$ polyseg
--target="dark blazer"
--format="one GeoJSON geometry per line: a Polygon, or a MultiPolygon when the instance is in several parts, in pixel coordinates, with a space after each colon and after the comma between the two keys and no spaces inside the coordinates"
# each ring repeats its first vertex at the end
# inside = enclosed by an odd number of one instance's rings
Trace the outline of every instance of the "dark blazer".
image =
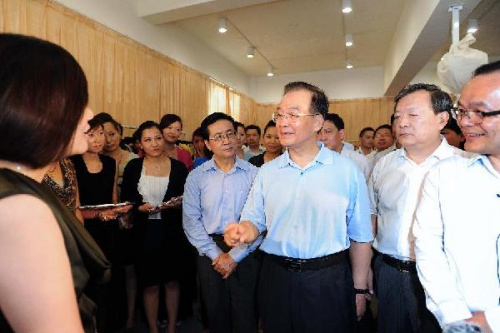
{"type": "MultiPolygon", "coordinates": [[[[134,228],[139,234],[144,232],[145,227],[148,214],[144,213],[138,211],[138,207],[145,203],[143,197],[138,191],[138,185],[141,175],[144,158],[137,158],[130,161],[125,168],[123,176],[123,180],[121,190],[121,201],[128,201],[134,203],[132,211],[134,228]]],[[[169,182],[167,190],[162,201],[166,202],[173,197],[183,195],[184,187],[188,172],[185,166],[182,162],[170,158],[171,164],[171,171],[169,177],[169,182]]],[[[182,228],[182,210],[177,208],[162,210],[161,215],[162,219],[178,225],[182,228]]]]}

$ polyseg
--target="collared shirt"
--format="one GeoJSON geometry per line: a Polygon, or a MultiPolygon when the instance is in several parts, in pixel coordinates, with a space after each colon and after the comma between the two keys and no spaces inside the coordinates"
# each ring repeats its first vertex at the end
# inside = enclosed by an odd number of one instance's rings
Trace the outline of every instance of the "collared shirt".
{"type": "Polygon", "coordinates": [[[247,161],[252,157],[259,155],[262,153],[263,153],[267,150],[259,145],[259,151],[257,152],[255,152],[249,149],[249,148],[246,150],[244,150],[244,155],[243,159],[246,161],[247,161]]]}
{"type": "MultiPolygon", "coordinates": [[[[183,226],[188,239],[197,249],[201,255],[205,255],[213,260],[222,252],[209,235],[214,234],[223,234],[227,224],[238,221],[249,191],[258,169],[249,163],[236,157],[235,166],[226,174],[217,167],[213,158],[193,170],[187,178],[183,197],[183,226]]],[[[233,248],[229,253],[235,261],[239,262],[259,245],[259,239],[250,246],[243,245],[233,248]]]]}
{"type": "Polygon", "coordinates": [[[291,160],[288,149],[284,154],[262,166],[255,180],[241,216],[241,221],[250,220],[260,232],[267,230],[267,235],[260,248],[268,253],[282,256],[305,259],[320,257],[345,250],[350,246],[350,239],[359,242],[369,242],[373,239],[369,213],[369,207],[365,180],[360,170],[348,159],[319,144],[321,148],[315,159],[303,168],[299,166],[291,160]]]}
{"type": "Polygon", "coordinates": [[[366,157],[356,152],[351,150],[345,149],[344,145],[341,150],[340,154],[354,161],[356,165],[360,168],[365,177],[365,178],[367,182],[371,174],[373,167],[373,163],[366,157]]]}
{"type": "Polygon", "coordinates": [[[440,163],[430,171],[424,185],[421,201],[416,212],[416,219],[413,231],[416,249],[418,274],[427,294],[427,306],[442,325],[471,317],[474,311],[485,311],[486,318],[493,332],[500,332],[500,192],[500,173],[493,168],[489,159],[484,155],[473,158],[454,157],[440,163]]]}
{"type": "Polygon", "coordinates": [[[440,161],[455,155],[462,155],[463,151],[449,145],[443,138],[441,143],[435,151],[421,164],[417,164],[406,155],[405,149],[399,149],[383,157],[374,167],[368,186],[371,214],[377,216],[377,233],[373,246],[380,252],[402,260],[415,260],[414,241],[411,231],[416,207],[421,194],[422,183],[430,168],[440,161]]]}
{"type": "Polygon", "coordinates": [[[356,151],[357,152],[362,155],[369,159],[372,163],[372,164],[376,163],[374,161],[374,158],[377,152],[376,150],[373,150],[368,154],[366,156],[360,146],[356,151]]]}
{"type": "Polygon", "coordinates": [[[390,153],[398,149],[396,146],[396,143],[394,143],[394,144],[384,150],[380,151],[376,151],[376,152],[373,156],[373,164],[375,165],[381,158],[390,153]]]}

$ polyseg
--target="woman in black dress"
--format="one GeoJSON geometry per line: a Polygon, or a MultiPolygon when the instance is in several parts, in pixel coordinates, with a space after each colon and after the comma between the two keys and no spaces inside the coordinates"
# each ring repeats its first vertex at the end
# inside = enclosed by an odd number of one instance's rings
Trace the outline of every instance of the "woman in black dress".
{"type": "MultiPolygon", "coordinates": [[[[97,318],[98,330],[104,332],[119,328],[124,321],[125,315],[125,309],[117,304],[120,297],[126,292],[119,290],[119,285],[123,286],[123,266],[118,251],[118,242],[119,223],[117,218],[120,213],[124,213],[132,207],[128,207],[96,212],[90,216],[84,212],[84,225],[112,264],[112,272],[110,284],[96,289],[91,295],[98,304],[98,314],[97,318]],[[123,309],[121,314],[112,312],[123,309]]],[[[71,157],[76,172],[79,196],[81,205],[93,205],[117,203],[117,162],[111,157],[99,154],[103,149],[105,141],[102,122],[98,117],[89,121],[90,129],[87,133],[88,143],[88,150],[84,154],[71,157]]]]}
{"type": "Polygon", "coordinates": [[[264,164],[274,159],[282,154],[283,149],[278,136],[275,121],[269,121],[264,130],[263,139],[263,144],[266,150],[265,152],[256,156],[250,158],[249,162],[255,166],[260,167],[264,164]]]}
{"type": "Polygon", "coordinates": [[[107,275],[109,264],[95,242],[74,215],[53,193],[40,183],[52,164],[71,154],[80,154],[87,150],[86,132],[89,127],[87,121],[94,115],[87,106],[88,98],[87,82],[83,70],[71,54],[59,46],[37,38],[11,34],[0,34],[0,131],[2,138],[0,151],[0,287],[0,332],[95,332],[94,317],[95,305],[86,295],[86,287],[92,283],[102,283],[107,275]]]}
{"type": "Polygon", "coordinates": [[[164,285],[167,312],[169,320],[167,332],[171,333],[175,332],[179,301],[179,280],[182,276],[184,259],[190,248],[182,228],[181,200],[176,200],[170,204],[157,206],[183,194],[184,184],[187,177],[187,169],[183,163],[172,158],[167,157],[164,151],[165,142],[158,124],[150,120],[140,125],[136,133],[145,157],[132,160],[125,168],[121,192],[122,201],[134,202],[133,215],[134,230],[137,236],[138,257],[136,261],[137,273],[139,284],[143,289],[143,297],[149,331],[154,333],[158,332],[157,321],[160,285],[164,285]]]}

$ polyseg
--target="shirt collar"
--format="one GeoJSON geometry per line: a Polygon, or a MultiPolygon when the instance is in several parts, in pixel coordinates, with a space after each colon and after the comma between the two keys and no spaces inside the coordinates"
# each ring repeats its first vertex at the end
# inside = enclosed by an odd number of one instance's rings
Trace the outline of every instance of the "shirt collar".
{"type": "MultiPolygon", "coordinates": [[[[333,164],[333,156],[330,149],[326,148],[322,142],[318,141],[317,145],[321,148],[316,156],[304,169],[306,169],[313,165],[317,163],[326,164],[333,164]]],[[[290,157],[288,148],[279,158],[278,163],[278,168],[282,168],[288,166],[288,165],[293,166],[297,166],[290,157]]]]}
{"type": "MultiPolygon", "coordinates": [[[[235,164],[233,168],[229,173],[232,173],[236,168],[241,169],[247,172],[250,168],[249,164],[244,162],[245,161],[241,159],[237,156],[236,155],[235,164]]],[[[214,158],[212,156],[212,158],[201,165],[198,167],[202,167],[203,172],[204,171],[214,170],[218,170],[220,169],[216,166],[214,158]]]]}
{"type": "MultiPolygon", "coordinates": [[[[432,157],[436,158],[437,160],[441,160],[445,159],[454,155],[454,150],[455,148],[448,144],[448,143],[445,138],[441,134],[441,142],[440,144],[433,153],[426,158],[426,160],[427,160],[432,157]]],[[[406,151],[405,149],[399,149],[398,148],[397,153],[401,157],[407,158],[406,151]]]]}
{"type": "Polygon", "coordinates": [[[477,163],[478,163],[485,167],[489,173],[490,172],[493,176],[500,177],[500,173],[494,169],[494,168],[489,159],[487,155],[478,155],[474,157],[469,159],[468,163],[468,167],[470,167],[477,163]]]}

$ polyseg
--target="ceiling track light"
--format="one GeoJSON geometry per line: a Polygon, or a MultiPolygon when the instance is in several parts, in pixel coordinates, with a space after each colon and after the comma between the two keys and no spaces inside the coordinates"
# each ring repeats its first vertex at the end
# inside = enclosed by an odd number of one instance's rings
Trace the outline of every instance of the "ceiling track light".
{"type": "Polygon", "coordinates": [[[349,60],[347,60],[346,63],[346,68],[348,69],[352,69],[354,67],[351,61],[349,60]]]}
{"type": "Polygon", "coordinates": [[[254,54],[255,48],[252,46],[251,45],[248,49],[247,54],[247,58],[254,58],[254,54]]]}
{"type": "Polygon", "coordinates": [[[218,29],[219,33],[223,33],[227,32],[227,19],[225,18],[220,18],[218,22],[218,29]]]}
{"type": "Polygon", "coordinates": [[[274,70],[273,66],[270,66],[269,68],[269,72],[267,74],[268,77],[270,77],[274,76],[274,70]]]}
{"type": "Polygon", "coordinates": [[[478,31],[478,20],[476,19],[470,19],[468,20],[467,33],[473,34],[478,31]]]}
{"type": "Polygon", "coordinates": [[[346,14],[352,12],[352,5],[351,0],[342,0],[342,12],[346,14]]]}
{"type": "Polygon", "coordinates": [[[345,43],[346,47],[350,47],[353,46],[353,38],[352,34],[346,34],[345,37],[345,43]]]}

